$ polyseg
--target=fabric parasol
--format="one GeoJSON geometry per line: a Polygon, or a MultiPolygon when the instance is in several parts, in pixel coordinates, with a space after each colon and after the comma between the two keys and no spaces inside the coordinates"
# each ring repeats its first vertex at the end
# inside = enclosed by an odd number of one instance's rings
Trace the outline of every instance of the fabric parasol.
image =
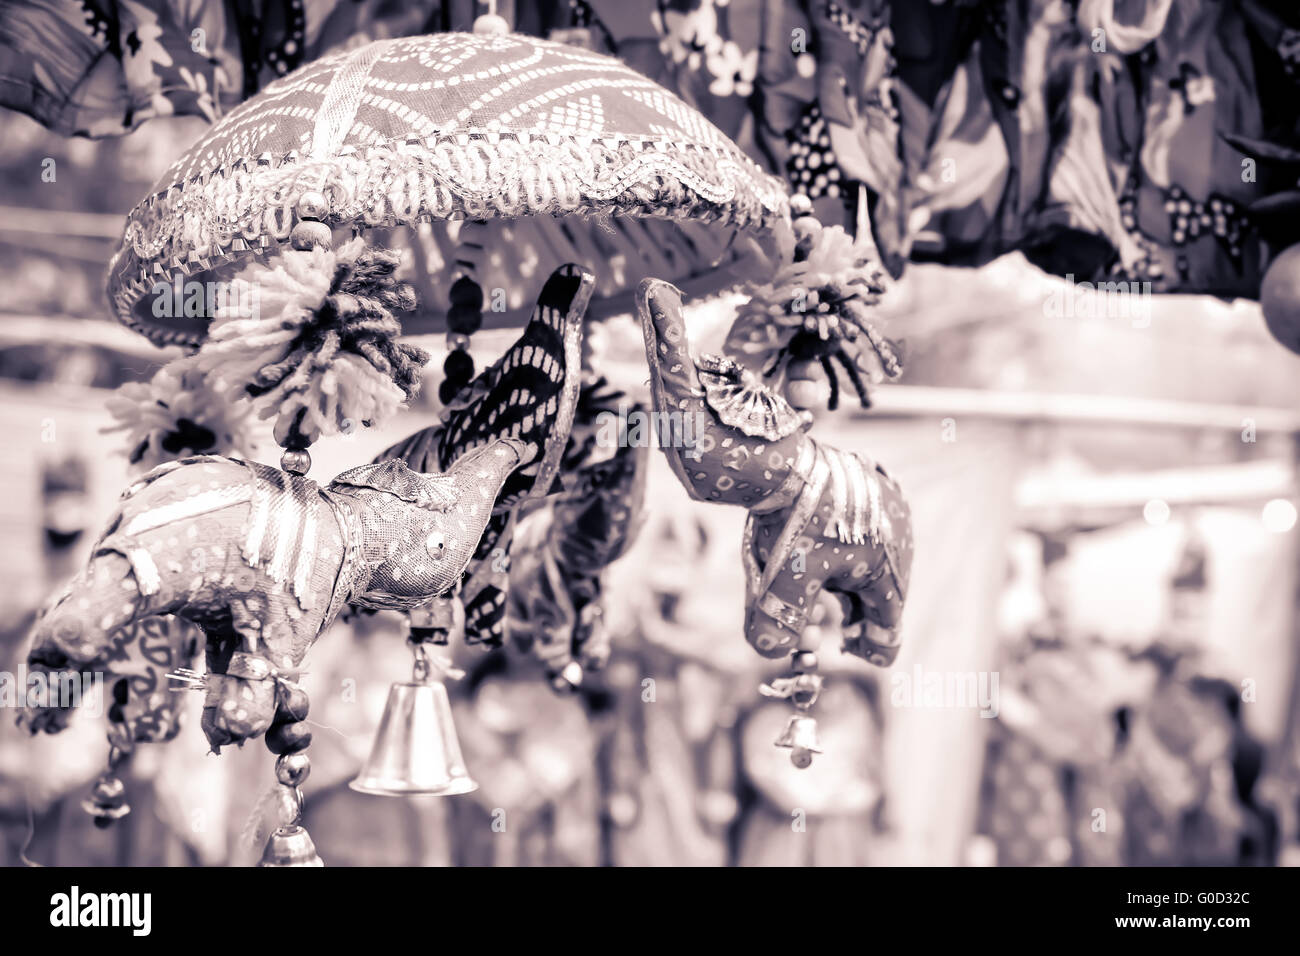
{"type": "Polygon", "coordinates": [[[705,118],[665,89],[609,56],[528,36],[449,33],[378,41],[307,64],[228,113],[166,172],[147,197],[131,211],[109,272],[108,295],[118,319],[160,344],[196,345],[205,337],[208,315],[157,316],[151,289],[177,280],[219,283],[233,276],[248,257],[273,252],[293,231],[304,194],[325,195],[329,209],[318,217],[334,229],[414,226],[426,301],[442,307],[464,239],[459,233],[463,220],[487,223],[473,244],[486,251],[476,265],[479,285],[499,300],[484,309],[490,326],[523,325],[536,281],[565,261],[587,266],[598,278],[591,316],[630,310],[630,292],[647,274],[675,282],[688,291],[711,292],[727,284],[725,265],[744,260],[739,236],[771,242],[790,218],[784,184],[761,170],[705,118]]]}

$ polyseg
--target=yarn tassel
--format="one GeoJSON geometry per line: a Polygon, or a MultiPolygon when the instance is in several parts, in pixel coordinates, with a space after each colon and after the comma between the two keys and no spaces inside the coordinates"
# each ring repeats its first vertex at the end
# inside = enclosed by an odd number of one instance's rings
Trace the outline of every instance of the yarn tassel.
{"type": "Polygon", "coordinates": [[[249,397],[261,419],[274,418],[277,439],[294,430],[308,440],[382,422],[419,393],[421,368],[429,359],[424,350],[397,342],[402,327],[393,313],[413,310],[416,304],[413,289],[393,275],[400,261],[398,253],[370,248],[358,238],[337,249],[286,250],[266,263],[253,263],[237,280],[248,285],[250,294],[234,299],[255,302],[254,315],[219,308],[209,334],[196,356],[197,367],[236,384],[227,395],[232,401],[249,397]]]}

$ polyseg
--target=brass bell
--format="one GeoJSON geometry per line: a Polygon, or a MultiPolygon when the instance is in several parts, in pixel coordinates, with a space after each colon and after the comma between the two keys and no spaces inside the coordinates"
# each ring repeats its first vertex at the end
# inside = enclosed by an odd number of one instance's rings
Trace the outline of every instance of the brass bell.
{"type": "Polygon", "coordinates": [[[307,830],[299,825],[293,825],[277,827],[268,841],[258,867],[323,867],[324,865],[307,830]]]}
{"type": "Polygon", "coordinates": [[[450,795],[469,793],[479,788],[466,769],[455,729],[447,690],[442,680],[430,679],[422,648],[417,644],[415,673],[413,681],[392,685],[370,755],[359,776],[349,784],[351,788],[362,793],[393,796],[450,795]]]}
{"type": "Polygon", "coordinates": [[[791,749],[791,761],[797,768],[804,769],[811,765],[813,754],[823,753],[818,736],[816,719],[805,714],[792,714],[789,719],[784,731],[774,744],[778,747],[791,749]]]}

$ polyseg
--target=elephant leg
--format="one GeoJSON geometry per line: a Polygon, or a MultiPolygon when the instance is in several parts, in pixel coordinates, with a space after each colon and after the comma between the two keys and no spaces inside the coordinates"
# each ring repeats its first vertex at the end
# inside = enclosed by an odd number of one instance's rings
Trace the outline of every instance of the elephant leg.
{"type": "Polygon", "coordinates": [[[898,488],[879,469],[868,470],[863,462],[829,446],[818,446],[819,464],[793,506],[769,514],[753,516],[748,527],[751,603],[746,620],[746,638],[764,656],[774,657],[798,649],[811,613],[823,588],[838,596],[844,609],[844,649],[882,667],[892,664],[898,652],[899,628],[911,558],[910,517],[898,488]],[[862,486],[855,492],[846,476],[854,471],[862,486]]]}
{"type": "Polygon", "coordinates": [[[230,601],[230,625],[209,629],[207,654],[208,672],[206,698],[201,722],[204,731],[214,749],[260,735],[270,728],[276,712],[276,669],[282,667],[287,670],[297,665],[292,658],[280,659],[266,656],[271,648],[264,643],[264,636],[289,625],[279,607],[265,595],[254,593],[230,601]]]}
{"type": "MultiPolygon", "coordinates": [[[[48,687],[56,688],[72,680],[89,681],[93,672],[109,669],[110,662],[124,657],[121,645],[130,635],[122,630],[138,617],[151,613],[139,592],[133,570],[126,558],[115,552],[104,552],[94,557],[69,585],[62,597],[41,615],[32,637],[27,662],[30,672],[47,674],[48,687]]],[[[21,721],[33,731],[55,733],[66,727],[71,708],[59,699],[61,694],[50,694],[43,707],[30,708],[21,721]]]]}
{"type": "Polygon", "coordinates": [[[572,672],[575,632],[578,620],[569,588],[550,545],[556,532],[553,513],[547,516],[546,533],[539,541],[535,537],[517,563],[509,604],[509,632],[513,646],[537,659],[545,668],[548,678],[557,689],[575,687],[581,678],[572,672]],[[570,668],[571,682],[562,676],[570,668]]]}
{"type": "Polygon", "coordinates": [[[881,667],[893,664],[900,650],[902,601],[896,598],[876,600],[873,592],[866,593],[848,589],[839,583],[832,582],[827,587],[839,600],[844,613],[842,622],[843,650],[881,667]]]}
{"type": "Polygon", "coordinates": [[[180,731],[184,697],[170,684],[168,675],[179,668],[191,668],[203,637],[201,630],[192,623],[176,617],[154,616],[141,619],[127,626],[123,633],[126,639],[122,646],[126,660],[113,665],[112,704],[108,710],[110,742],[128,751],[137,743],[157,743],[173,739],[180,731]]]}
{"type": "Polygon", "coordinates": [[[825,580],[824,574],[818,573],[826,562],[833,540],[814,538],[806,528],[788,543],[783,542],[786,513],[782,512],[771,516],[762,516],[753,522],[751,549],[754,571],[751,575],[751,587],[755,586],[754,573],[772,580],[759,594],[752,595],[745,622],[745,637],[758,653],[767,658],[783,657],[797,650],[825,580]],[[780,567],[770,567],[772,560],[780,561],[780,567]]]}
{"type": "MultiPolygon", "coordinates": [[[[644,508],[645,484],[650,448],[644,445],[626,444],[607,460],[578,467],[575,486],[555,503],[553,525],[557,533],[548,536],[547,545],[559,570],[572,619],[571,656],[585,672],[602,670],[611,655],[610,634],[603,621],[602,595],[605,569],[630,548],[641,526],[644,508]]],[[[556,670],[562,672],[567,661],[556,670]]]]}

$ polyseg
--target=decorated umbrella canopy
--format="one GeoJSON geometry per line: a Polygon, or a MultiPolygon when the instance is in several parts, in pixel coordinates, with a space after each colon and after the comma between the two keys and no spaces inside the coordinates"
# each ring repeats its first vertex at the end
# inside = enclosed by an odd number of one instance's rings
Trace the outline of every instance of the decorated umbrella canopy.
{"type": "MultiPolygon", "coordinates": [[[[481,289],[500,290],[487,313],[498,324],[522,324],[531,283],[518,281],[567,261],[584,265],[596,275],[595,312],[631,306],[616,298],[651,273],[686,287],[737,255],[735,233],[762,238],[789,215],[784,186],[764,173],[706,119],[666,90],[610,57],[529,36],[457,33],[379,41],[310,63],[233,110],[178,160],[130,215],[110,270],[109,297],[118,318],[159,343],[198,344],[204,337],[209,315],[158,316],[150,291],[179,275],[200,283],[226,279],[246,258],[285,243],[304,213],[333,227],[367,228],[429,224],[428,290],[443,299],[455,277],[457,244],[486,251],[467,260],[481,289]],[[487,234],[463,235],[458,221],[486,221],[487,234]],[[304,210],[300,204],[306,194],[324,195],[328,208],[304,210]]],[[[715,276],[703,288],[727,281],[715,276]]]]}

